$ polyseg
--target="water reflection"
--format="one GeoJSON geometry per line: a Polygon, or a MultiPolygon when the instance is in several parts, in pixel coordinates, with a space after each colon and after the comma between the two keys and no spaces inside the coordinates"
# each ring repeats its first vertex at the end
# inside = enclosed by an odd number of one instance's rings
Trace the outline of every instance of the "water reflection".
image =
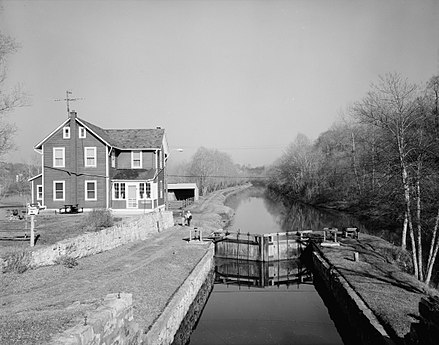
{"type": "Polygon", "coordinates": [[[329,316],[328,312],[312,284],[312,275],[303,268],[299,260],[290,260],[274,262],[267,264],[227,259],[216,259],[216,275],[214,287],[196,327],[190,338],[190,345],[207,344],[213,345],[220,344],[248,345],[263,344],[277,344],[281,345],[294,344],[344,344],[329,316]]]}
{"type": "MultiPolygon", "coordinates": [[[[255,344],[344,344],[325,305],[314,287],[312,276],[297,259],[277,261],[261,262],[237,260],[250,252],[251,236],[247,235],[247,247],[236,240],[239,245],[233,258],[216,258],[215,284],[196,327],[190,337],[190,345],[207,344],[234,344],[238,345],[255,344]],[[238,254],[244,250],[244,254],[238,254]]],[[[365,231],[364,227],[352,217],[337,213],[327,212],[301,204],[294,204],[287,207],[265,196],[262,188],[251,188],[243,193],[229,198],[226,204],[237,212],[226,230],[233,232],[240,230],[245,242],[247,233],[258,234],[293,232],[299,230],[320,230],[325,227],[350,227],[354,225],[365,231]]],[[[349,341],[345,343],[359,343],[349,341]]]]}
{"type": "Polygon", "coordinates": [[[309,282],[312,283],[312,276],[310,271],[302,265],[301,261],[297,258],[289,260],[267,262],[240,260],[233,259],[215,258],[215,283],[230,284],[241,286],[249,286],[262,288],[268,286],[279,286],[284,285],[288,287],[289,285],[309,282]]]}
{"type": "Polygon", "coordinates": [[[335,227],[341,229],[345,227],[357,227],[363,233],[370,233],[384,238],[392,242],[397,242],[400,236],[395,233],[384,230],[380,231],[372,230],[353,216],[346,213],[324,209],[317,208],[301,203],[296,203],[286,206],[280,202],[269,198],[264,192],[264,188],[252,187],[242,193],[232,196],[228,198],[226,204],[230,207],[237,211],[235,216],[227,228],[230,232],[239,230],[243,233],[251,232],[249,233],[261,234],[271,232],[294,232],[300,230],[320,230],[326,227],[335,227]]]}

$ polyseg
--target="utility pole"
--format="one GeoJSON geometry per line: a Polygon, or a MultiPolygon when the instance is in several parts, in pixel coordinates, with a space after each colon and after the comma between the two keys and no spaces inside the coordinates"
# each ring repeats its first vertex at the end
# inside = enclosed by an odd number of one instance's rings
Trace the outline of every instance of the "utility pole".
{"type": "Polygon", "coordinates": [[[69,102],[80,100],[84,99],[82,98],[70,98],[70,95],[72,95],[72,92],[68,90],[66,90],[66,98],[64,99],[57,99],[54,101],[64,101],[66,102],[67,110],[67,114],[68,118],[70,114],[70,104],[69,102]]]}

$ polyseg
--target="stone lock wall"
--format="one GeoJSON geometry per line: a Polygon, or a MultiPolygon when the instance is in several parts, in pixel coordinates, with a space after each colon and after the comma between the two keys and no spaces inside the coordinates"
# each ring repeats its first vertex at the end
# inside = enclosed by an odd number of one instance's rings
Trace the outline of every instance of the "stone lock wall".
{"type": "Polygon", "coordinates": [[[316,246],[313,246],[312,259],[313,270],[315,274],[322,282],[327,290],[334,298],[338,306],[345,315],[349,315],[349,320],[350,326],[356,329],[356,336],[360,339],[362,344],[380,345],[394,345],[395,343],[386,331],[373,313],[358,295],[340,273],[325,260],[316,246]]]}
{"type": "Polygon", "coordinates": [[[174,338],[190,308],[191,305],[196,298],[200,290],[214,267],[214,247],[212,243],[207,252],[169,301],[166,307],[145,335],[142,336],[142,344],[157,345],[172,344],[174,338]]]}
{"type": "Polygon", "coordinates": [[[173,226],[174,224],[172,212],[168,211],[149,213],[133,217],[123,222],[112,227],[95,232],[87,233],[77,237],[61,241],[49,246],[33,251],[30,265],[34,268],[49,265],[53,265],[61,256],[67,256],[75,258],[79,258],[95,254],[112,249],[130,242],[140,240],[144,240],[153,233],[159,232],[173,226]]]}
{"type": "MultiPolygon", "coordinates": [[[[133,317],[133,302],[131,294],[121,293],[107,295],[102,306],[95,311],[87,315],[81,323],[53,337],[47,345],[102,345],[107,344],[127,345],[144,344],[153,345],[158,344],[162,345],[171,344],[188,312],[204,286],[206,291],[203,297],[203,303],[207,300],[208,294],[213,283],[214,249],[212,244],[207,252],[169,301],[160,315],[147,330],[139,325],[133,317]]],[[[202,305],[200,305],[197,313],[201,313],[202,305]]],[[[177,340],[176,344],[182,344],[177,340]]]]}
{"type": "Polygon", "coordinates": [[[116,293],[107,295],[102,306],[93,313],[84,318],[84,321],[60,334],[53,337],[47,345],[71,345],[102,344],[116,344],[120,345],[131,344],[136,344],[140,333],[133,321],[133,314],[132,295],[125,293],[116,293]]]}

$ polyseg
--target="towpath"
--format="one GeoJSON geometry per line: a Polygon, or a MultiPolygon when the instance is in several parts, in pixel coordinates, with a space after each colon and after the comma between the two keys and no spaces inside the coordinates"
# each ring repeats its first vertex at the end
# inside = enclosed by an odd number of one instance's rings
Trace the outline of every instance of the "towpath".
{"type": "MultiPolygon", "coordinates": [[[[78,260],[79,265],[73,268],[67,268],[61,265],[44,267],[27,271],[23,274],[10,273],[1,275],[0,284],[0,344],[43,344],[51,339],[52,335],[59,333],[79,323],[84,322],[84,316],[98,307],[108,293],[124,292],[133,294],[134,320],[144,329],[148,329],[166,306],[168,301],[189,275],[208,250],[209,242],[202,244],[189,244],[185,239],[189,234],[188,228],[177,225],[162,232],[152,235],[147,240],[131,243],[103,253],[78,260]]],[[[194,215],[193,226],[201,228],[206,234],[223,226],[226,218],[233,215],[231,209],[223,205],[226,195],[249,187],[245,185],[226,189],[212,193],[190,207],[194,215]]]]}
{"type": "Polygon", "coordinates": [[[0,284],[1,305],[0,318],[0,344],[36,344],[50,340],[51,336],[84,321],[84,317],[88,312],[97,308],[105,296],[110,293],[125,292],[133,294],[134,316],[136,321],[147,329],[159,315],[172,295],[176,291],[206,252],[209,244],[189,244],[183,240],[188,231],[182,227],[176,226],[163,232],[151,236],[149,240],[126,245],[110,251],[78,260],[80,265],[71,269],[59,265],[32,270],[22,274],[3,274],[0,284]]]}

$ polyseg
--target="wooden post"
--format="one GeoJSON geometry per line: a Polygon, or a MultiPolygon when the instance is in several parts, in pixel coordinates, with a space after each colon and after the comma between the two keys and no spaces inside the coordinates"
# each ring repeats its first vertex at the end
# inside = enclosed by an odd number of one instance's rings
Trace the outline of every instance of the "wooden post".
{"type": "Polygon", "coordinates": [[[359,261],[359,253],[358,252],[354,252],[354,261],[357,262],[359,261]]]}
{"type": "Polygon", "coordinates": [[[30,240],[30,246],[33,247],[34,245],[34,241],[35,243],[34,239],[35,235],[34,234],[34,221],[35,215],[32,214],[30,217],[31,217],[31,231],[30,235],[31,233],[30,240]]]}

